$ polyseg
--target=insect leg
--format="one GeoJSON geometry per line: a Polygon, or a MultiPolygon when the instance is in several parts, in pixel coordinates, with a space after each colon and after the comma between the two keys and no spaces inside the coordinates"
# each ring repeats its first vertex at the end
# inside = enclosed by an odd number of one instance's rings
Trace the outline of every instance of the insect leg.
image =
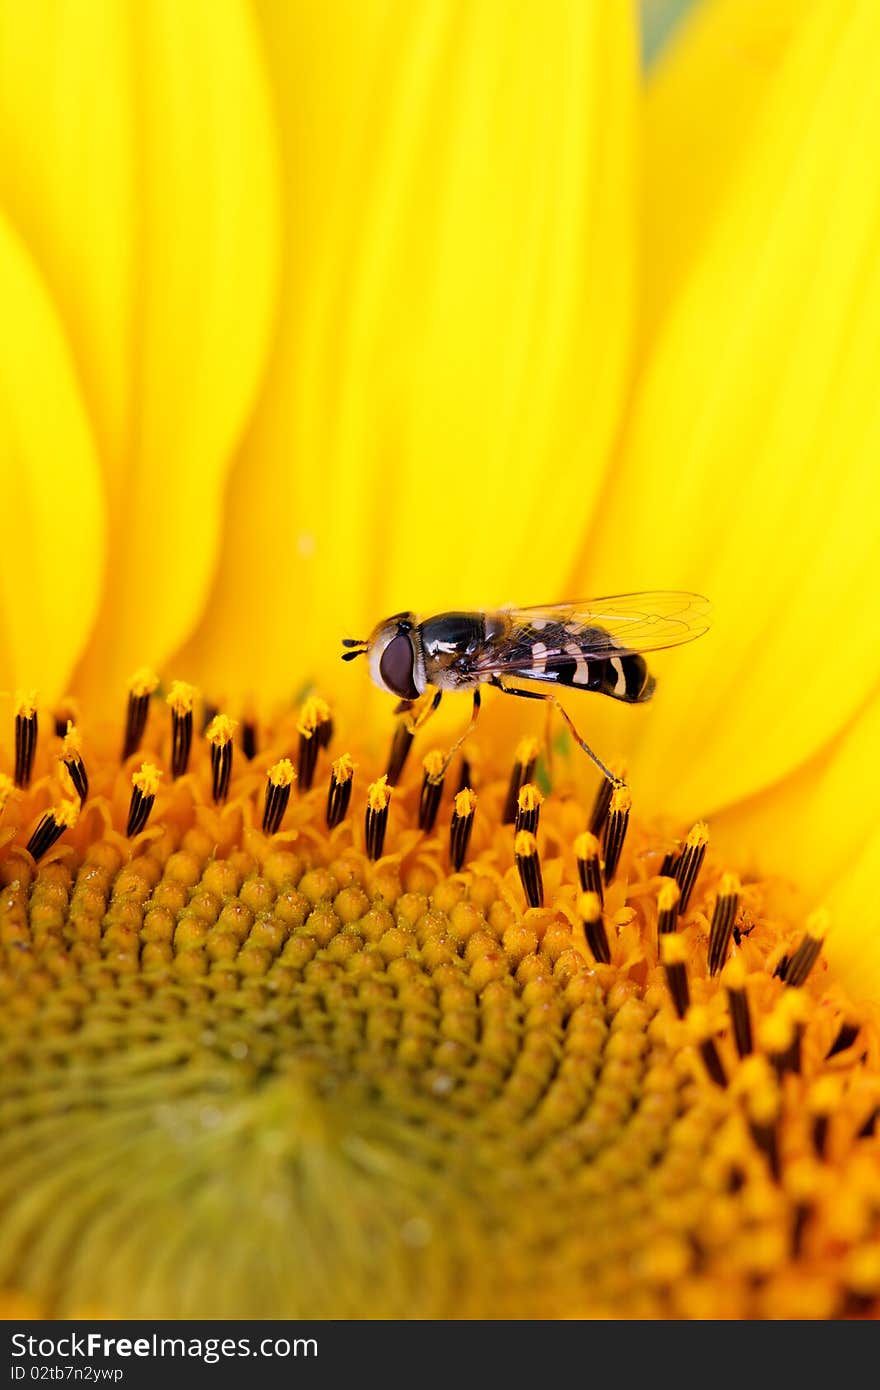
{"type": "Polygon", "coordinates": [[[568,726],[576,742],[613,786],[623,785],[622,780],[613,774],[589,746],[579,733],[569,715],[557,697],[553,693],[528,690],[520,687],[506,685],[498,676],[492,678],[491,683],[504,693],[522,698],[548,701],[558,710],[568,726]]]}
{"type": "Polygon", "coordinates": [[[430,704],[424,707],[414,719],[412,722],[412,728],[413,732],[421,728],[438,708],[442,698],[442,690],[438,689],[434,694],[430,704]]]}
{"type": "Polygon", "coordinates": [[[481,706],[481,693],[479,687],[475,687],[473,693],[473,703],[471,717],[467,727],[448,752],[446,756],[438,778],[445,775],[455,755],[473,731],[476,726],[481,706]]]}
{"type": "Polygon", "coordinates": [[[546,767],[548,777],[552,785],[554,778],[552,736],[552,724],[553,704],[548,700],[546,714],[544,736],[546,767]]]}

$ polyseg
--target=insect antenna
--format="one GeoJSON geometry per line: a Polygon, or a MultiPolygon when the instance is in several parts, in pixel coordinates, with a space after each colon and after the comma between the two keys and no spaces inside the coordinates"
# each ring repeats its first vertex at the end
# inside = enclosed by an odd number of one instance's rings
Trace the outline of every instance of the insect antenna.
{"type": "Polygon", "coordinates": [[[342,639],[342,645],[347,648],[352,649],[342,653],[341,659],[344,661],[350,661],[361,655],[366,654],[368,646],[367,642],[362,639],[342,639]]]}

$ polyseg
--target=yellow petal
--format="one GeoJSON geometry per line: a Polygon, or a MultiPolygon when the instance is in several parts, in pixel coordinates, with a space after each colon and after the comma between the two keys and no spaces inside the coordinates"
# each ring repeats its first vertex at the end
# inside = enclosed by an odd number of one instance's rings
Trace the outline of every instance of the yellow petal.
{"type": "Polygon", "coordinates": [[[623,396],[631,322],[636,55],[630,6],[426,3],[271,3],[260,6],[280,114],[289,206],[289,235],[282,321],[270,383],[231,482],[226,516],[230,545],[205,621],[179,661],[208,687],[235,688],[242,680],[239,649],[216,641],[217,629],[248,631],[248,678],[271,694],[287,689],[292,664],[318,675],[338,668],[338,636],[363,633],[394,609],[538,601],[557,595],[597,492],[623,396]]]}
{"type": "Polygon", "coordinates": [[[880,821],[880,690],[875,690],[858,714],[830,744],[777,785],[726,810],[713,820],[713,843],[737,856],[744,867],[783,874],[808,900],[819,901],[844,880],[880,821]]]}
{"type": "Polygon", "coordinates": [[[260,378],[269,333],[277,230],[276,167],[268,97],[253,19],[241,0],[152,0],[148,6],[34,2],[0,9],[0,193],[14,214],[64,314],[99,441],[110,515],[108,578],[95,640],[78,682],[92,698],[118,698],[127,673],[146,659],[157,664],[186,633],[203,599],[215,557],[219,500],[223,479],[260,378]]]}
{"type": "Polygon", "coordinates": [[[875,384],[880,342],[880,186],[875,175],[880,153],[880,107],[875,98],[880,45],[880,7],[866,3],[819,6],[793,41],[704,246],[664,326],[641,384],[621,463],[594,532],[578,587],[601,592],[668,585],[705,591],[717,606],[715,632],[687,650],[657,660],[661,678],[654,708],[629,725],[640,744],[632,762],[633,782],[645,801],[684,815],[703,814],[771,785],[819,750],[853,716],[880,675],[877,565],[880,548],[880,397],[875,384]]]}
{"type": "Polygon", "coordinates": [[[880,995],[880,950],[878,946],[878,886],[880,882],[880,831],[876,827],[847,871],[828,893],[828,904],[835,924],[827,946],[828,959],[857,997],[876,1000],[880,995]]]}
{"type": "Polygon", "coordinates": [[[134,334],[135,254],[136,217],[132,88],[134,69],[123,6],[34,2],[0,7],[0,197],[25,238],[69,327],[72,347],[102,455],[119,460],[127,446],[134,334]]]}
{"type": "Polygon", "coordinates": [[[104,514],[95,449],[68,347],[54,307],[39,274],[4,217],[0,216],[0,473],[0,494],[3,498],[3,561],[0,567],[0,685],[37,687],[48,700],[62,694],[95,612],[103,557],[104,514]]]}
{"type": "Polygon", "coordinates": [[[640,326],[643,349],[651,343],[657,327],[710,234],[731,182],[732,171],[759,133],[764,100],[774,84],[790,43],[807,16],[814,0],[703,0],[691,6],[649,73],[644,102],[644,271],[640,326]]]}

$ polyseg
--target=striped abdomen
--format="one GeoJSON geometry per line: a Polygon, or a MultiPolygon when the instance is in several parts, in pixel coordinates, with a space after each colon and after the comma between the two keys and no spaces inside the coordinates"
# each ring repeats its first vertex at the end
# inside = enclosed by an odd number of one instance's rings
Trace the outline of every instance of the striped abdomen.
{"type": "Polygon", "coordinates": [[[575,633],[553,623],[543,628],[533,627],[518,634],[518,644],[524,655],[529,648],[529,658],[518,671],[522,677],[600,693],[628,703],[643,702],[651,698],[655,684],[643,656],[633,653],[606,656],[595,654],[608,649],[609,639],[601,629],[580,629],[575,633]]]}

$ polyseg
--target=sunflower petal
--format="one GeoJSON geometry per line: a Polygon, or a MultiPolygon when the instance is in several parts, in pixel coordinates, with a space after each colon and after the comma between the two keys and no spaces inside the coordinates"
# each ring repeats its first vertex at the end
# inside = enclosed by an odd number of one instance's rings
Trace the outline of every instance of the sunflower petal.
{"type": "Polygon", "coordinates": [[[844,877],[873,832],[880,815],[880,691],[875,691],[855,718],[827,747],[775,786],[730,808],[713,820],[713,842],[742,854],[742,845],[760,846],[760,868],[784,872],[813,900],[826,895],[844,877]]]}
{"type": "Polygon", "coordinates": [[[219,624],[245,625],[252,637],[252,679],[270,694],[286,688],[291,656],[278,634],[289,632],[300,662],[317,675],[337,664],[327,633],[363,634],[386,610],[533,600],[557,592],[596,494],[623,395],[631,322],[636,49],[629,7],[561,3],[549,6],[419,4],[395,0],[384,5],[263,3],[261,10],[278,99],[291,208],[283,314],[274,368],[251,436],[234,472],[226,515],[236,554],[219,575],[207,616],[182,661],[204,681],[224,688],[240,680],[232,647],[224,654],[211,639],[219,624]],[[286,517],[285,533],[266,545],[267,518],[286,517]]]}
{"type": "Polygon", "coordinates": [[[805,19],[812,0],[703,0],[689,9],[649,74],[644,100],[644,274],[640,324],[642,349],[646,350],[711,231],[731,181],[732,173],[760,127],[763,105],[790,44],[805,19]]]}
{"type": "Polygon", "coordinates": [[[714,634],[660,664],[663,681],[632,771],[638,790],[677,814],[706,813],[772,785],[824,746],[858,709],[880,676],[876,558],[880,550],[880,397],[875,386],[880,346],[880,186],[875,176],[880,150],[880,106],[876,101],[876,67],[880,54],[880,8],[864,3],[816,8],[792,43],[706,240],[659,338],[642,382],[624,452],[579,587],[603,590],[678,585],[707,592],[717,608],[714,634]]]}
{"type": "Polygon", "coordinates": [[[828,894],[828,901],[835,927],[828,944],[828,955],[834,969],[858,997],[876,1000],[880,995],[880,951],[878,945],[877,912],[878,885],[880,881],[880,830],[875,828],[858,856],[828,894]]]}
{"type": "Polygon", "coordinates": [[[52,302],[32,261],[4,218],[0,217],[0,462],[0,483],[4,512],[3,564],[0,568],[0,613],[2,617],[0,681],[5,687],[36,686],[48,698],[64,693],[73,664],[95,614],[103,555],[104,515],[95,448],[67,343],[52,302]]]}
{"type": "Polygon", "coordinates": [[[132,668],[147,660],[158,663],[186,634],[204,597],[216,553],[219,496],[228,464],[260,379],[270,325],[277,218],[273,134],[256,33],[248,9],[237,0],[98,7],[62,0],[58,4],[4,5],[0,19],[0,188],[64,314],[99,441],[110,515],[108,574],[95,645],[86,658],[79,683],[94,701],[117,690],[132,668]]]}

